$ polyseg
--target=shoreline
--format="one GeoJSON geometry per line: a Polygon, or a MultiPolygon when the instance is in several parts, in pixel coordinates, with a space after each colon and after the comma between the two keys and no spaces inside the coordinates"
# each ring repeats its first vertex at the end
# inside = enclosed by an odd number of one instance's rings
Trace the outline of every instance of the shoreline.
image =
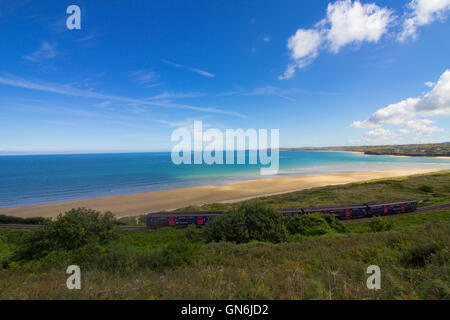
{"type": "Polygon", "coordinates": [[[402,158],[423,158],[442,159],[446,159],[446,160],[450,159],[450,157],[442,156],[424,156],[418,155],[416,156],[391,154],[366,154],[365,152],[361,151],[349,151],[329,150],[325,150],[322,152],[341,152],[352,153],[361,154],[367,156],[384,156],[402,158]]]}
{"type": "Polygon", "coordinates": [[[76,207],[87,207],[104,212],[111,211],[118,217],[135,216],[157,211],[172,210],[193,205],[203,205],[209,203],[232,203],[260,197],[293,192],[311,188],[388,178],[392,178],[441,171],[441,169],[412,169],[408,170],[395,170],[322,174],[292,177],[284,177],[268,178],[235,182],[222,186],[215,186],[211,185],[173,189],[98,198],[33,205],[4,208],[0,208],[0,214],[21,217],[55,217],[59,214],[76,207]]]}

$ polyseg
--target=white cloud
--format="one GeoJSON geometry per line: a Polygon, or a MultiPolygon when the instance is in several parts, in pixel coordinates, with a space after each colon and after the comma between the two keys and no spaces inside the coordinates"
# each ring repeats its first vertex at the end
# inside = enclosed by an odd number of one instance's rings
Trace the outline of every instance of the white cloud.
{"type": "Polygon", "coordinates": [[[346,0],[342,0],[328,4],[327,14],[326,18],[316,24],[314,28],[310,29],[298,29],[294,35],[289,38],[287,46],[294,64],[289,64],[284,74],[278,77],[281,80],[291,78],[294,73],[296,68],[303,68],[312,62],[318,55],[321,49],[327,48],[335,54],[344,46],[352,43],[371,42],[378,42],[383,35],[388,31],[388,27],[393,18],[393,12],[387,8],[381,8],[374,4],[362,4],[358,1],[346,0]]]}
{"type": "Polygon", "coordinates": [[[430,126],[436,122],[429,119],[416,119],[414,120],[410,120],[405,123],[407,127],[413,129],[416,135],[421,136],[429,136],[435,132],[440,131],[442,131],[442,129],[436,126],[430,126]]]}
{"type": "Polygon", "coordinates": [[[286,70],[283,74],[278,77],[279,80],[283,80],[292,78],[294,74],[296,69],[296,65],[294,64],[289,64],[286,69],[286,70]]]}
{"type": "Polygon", "coordinates": [[[410,37],[415,38],[417,33],[417,28],[431,23],[438,19],[444,19],[447,12],[450,8],[450,0],[412,0],[408,5],[409,12],[407,14],[408,18],[404,20],[403,25],[403,30],[398,37],[399,41],[403,42],[410,37]]]}
{"type": "Polygon", "coordinates": [[[38,49],[29,55],[22,57],[25,59],[32,62],[39,62],[42,60],[46,59],[50,59],[56,57],[56,46],[44,41],[38,49]]]}
{"type": "Polygon", "coordinates": [[[340,1],[333,4],[328,4],[327,19],[331,27],[327,34],[327,38],[330,42],[331,50],[336,53],[345,45],[356,42],[356,43],[365,41],[370,42],[378,42],[382,36],[387,32],[388,26],[392,19],[392,10],[385,8],[381,8],[374,4],[362,4],[358,1],[353,2],[350,0],[340,1]]]}
{"type": "Polygon", "coordinates": [[[408,98],[399,102],[378,110],[369,119],[362,121],[356,121],[352,123],[351,128],[368,129],[374,128],[381,129],[386,124],[405,127],[414,130],[415,134],[420,135],[430,135],[435,132],[442,130],[438,127],[433,125],[435,121],[428,119],[424,119],[424,117],[443,116],[450,116],[450,68],[442,74],[437,82],[428,93],[420,97],[408,98]]]}
{"type": "Polygon", "coordinates": [[[289,38],[287,47],[291,52],[291,56],[295,61],[296,59],[298,67],[302,67],[308,64],[312,60],[317,57],[320,46],[323,40],[320,31],[312,29],[310,30],[298,29],[296,34],[289,38]]]}
{"type": "Polygon", "coordinates": [[[395,137],[395,133],[393,133],[389,130],[383,128],[379,128],[366,132],[363,138],[368,142],[380,140],[384,140],[391,139],[395,137]]]}
{"type": "Polygon", "coordinates": [[[271,40],[272,39],[268,36],[267,36],[263,38],[264,42],[270,42],[271,40]]]}
{"type": "Polygon", "coordinates": [[[424,83],[426,84],[425,85],[430,88],[434,87],[435,83],[430,81],[428,81],[424,83]]]}
{"type": "Polygon", "coordinates": [[[400,134],[408,134],[411,132],[407,129],[401,128],[396,131],[400,134]]]}

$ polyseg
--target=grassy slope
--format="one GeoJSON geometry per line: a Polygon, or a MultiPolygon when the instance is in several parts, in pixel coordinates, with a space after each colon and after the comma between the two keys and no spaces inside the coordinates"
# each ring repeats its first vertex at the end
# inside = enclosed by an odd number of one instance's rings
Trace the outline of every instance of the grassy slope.
{"type": "MultiPolygon", "coordinates": [[[[66,275],[65,268],[69,261],[46,268],[32,264],[0,270],[0,299],[36,298],[49,299],[248,299],[450,299],[449,286],[450,275],[448,246],[450,238],[450,210],[428,214],[395,217],[393,231],[374,233],[367,232],[366,222],[349,223],[349,233],[307,238],[293,238],[291,242],[279,244],[253,243],[238,245],[231,243],[200,244],[194,259],[184,266],[166,269],[162,272],[139,267],[130,262],[114,265],[114,271],[108,269],[108,259],[101,265],[83,266],[83,286],[81,291],[70,291],[65,288],[66,275]],[[382,274],[382,290],[374,291],[365,288],[366,267],[373,264],[380,266],[382,274]]],[[[162,246],[168,242],[189,242],[186,230],[167,229],[139,232],[123,231],[119,240],[104,250],[111,250],[118,246],[125,248],[127,252],[144,252],[162,246]]],[[[8,238],[12,248],[19,240],[18,234],[29,231],[10,231],[0,230],[0,239],[8,238]]]]}

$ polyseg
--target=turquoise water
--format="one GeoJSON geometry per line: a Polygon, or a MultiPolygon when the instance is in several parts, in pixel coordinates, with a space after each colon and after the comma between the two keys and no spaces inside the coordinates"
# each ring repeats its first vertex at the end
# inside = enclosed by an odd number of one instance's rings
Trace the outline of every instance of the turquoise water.
{"type": "MultiPolygon", "coordinates": [[[[170,152],[162,153],[93,154],[53,155],[0,156],[0,207],[6,207],[45,203],[159,190],[211,184],[220,185],[235,181],[264,178],[260,176],[260,165],[174,165],[171,161],[170,152]]],[[[445,159],[408,157],[374,156],[340,152],[282,151],[280,155],[280,170],[278,176],[295,176],[322,173],[401,169],[433,168],[450,169],[450,159],[445,159]]]]}

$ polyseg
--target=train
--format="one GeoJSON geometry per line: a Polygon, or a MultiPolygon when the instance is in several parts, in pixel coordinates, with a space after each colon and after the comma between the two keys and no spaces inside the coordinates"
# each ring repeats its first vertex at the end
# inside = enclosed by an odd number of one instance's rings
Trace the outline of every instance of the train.
{"type": "MultiPolygon", "coordinates": [[[[314,213],[320,213],[324,215],[333,215],[338,219],[342,220],[347,219],[353,219],[396,214],[411,212],[416,211],[419,203],[415,200],[396,200],[398,201],[369,203],[358,205],[349,205],[299,208],[279,209],[278,212],[285,216],[304,215],[314,213]]],[[[147,215],[147,228],[151,229],[165,227],[186,227],[189,225],[204,226],[216,217],[222,215],[224,211],[214,211],[204,212],[181,212],[169,213],[165,212],[151,213],[147,215]]]]}

